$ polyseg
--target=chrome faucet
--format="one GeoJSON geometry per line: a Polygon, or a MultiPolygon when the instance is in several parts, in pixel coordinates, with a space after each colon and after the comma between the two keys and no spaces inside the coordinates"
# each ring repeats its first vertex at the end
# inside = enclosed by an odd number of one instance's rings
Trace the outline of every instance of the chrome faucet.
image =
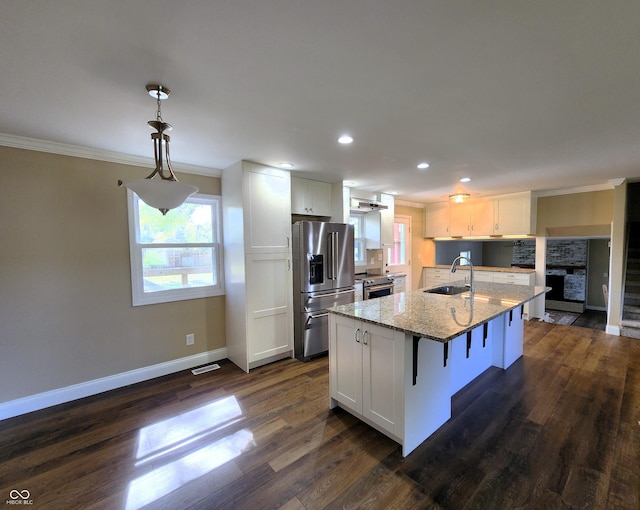
{"type": "Polygon", "coordinates": [[[474,294],[475,290],[474,277],[474,269],[473,264],[469,258],[462,256],[457,256],[453,261],[451,265],[451,273],[456,273],[456,263],[463,259],[467,261],[470,266],[470,283],[469,285],[471,294],[474,294]]]}

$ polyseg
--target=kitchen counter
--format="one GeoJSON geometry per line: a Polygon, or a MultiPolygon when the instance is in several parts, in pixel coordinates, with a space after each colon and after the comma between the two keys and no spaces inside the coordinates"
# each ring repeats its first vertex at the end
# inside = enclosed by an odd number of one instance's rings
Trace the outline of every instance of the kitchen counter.
{"type": "Polygon", "coordinates": [[[402,445],[402,454],[406,456],[423,442],[451,417],[451,396],[492,366],[506,370],[523,355],[524,321],[523,304],[548,291],[548,287],[482,282],[476,282],[476,291],[473,297],[467,292],[452,296],[426,293],[420,290],[329,308],[329,374],[330,408],[339,406],[402,445]]]}
{"type": "MultiPolygon", "coordinates": [[[[477,271],[505,272],[510,273],[517,273],[528,274],[535,273],[535,269],[525,268],[502,267],[482,266],[474,266],[474,270],[477,271]]],[[[450,269],[451,265],[436,264],[438,265],[424,266],[423,265],[423,269],[433,268],[442,269],[450,269]]],[[[456,266],[456,270],[470,270],[470,266],[466,265],[460,265],[456,266]]]]}
{"type": "MultiPolygon", "coordinates": [[[[451,296],[426,293],[421,290],[393,295],[334,307],[327,311],[394,329],[408,334],[441,342],[447,342],[521,305],[550,290],[548,287],[500,284],[496,283],[476,282],[476,290],[472,301],[469,292],[451,296]]],[[[453,285],[464,285],[463,281],[451,283],[453,285]]]]}

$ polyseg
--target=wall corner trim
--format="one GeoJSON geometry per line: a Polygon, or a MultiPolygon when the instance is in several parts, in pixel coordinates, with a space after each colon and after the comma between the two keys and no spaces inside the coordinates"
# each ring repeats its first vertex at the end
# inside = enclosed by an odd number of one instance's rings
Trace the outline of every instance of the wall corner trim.
{"type": "Polygon", "coordinates": [[[6,419],[85,397],[144,381],[197,366],[221,360],[227,358],[227,347],[185,357],[104,377],[45,392],[36,394],[6,402],[0,404],[0,420],[6,419]]]}
{"type": "Polygon", "coordinates": [[[606,330],[605,332],[612,335],[621,336],[621,331],[620,326],[612,325],[608,325],[606,326],[606,330]]]}

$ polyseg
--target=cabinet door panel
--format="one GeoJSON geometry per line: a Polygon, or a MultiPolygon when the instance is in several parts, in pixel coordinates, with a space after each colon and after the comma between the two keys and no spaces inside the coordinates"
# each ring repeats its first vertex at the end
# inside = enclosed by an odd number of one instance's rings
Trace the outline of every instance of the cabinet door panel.
{"type": "Polygon", "coordinates": [[[306,201],[307,197],[307,181],[304,179],[292,177],[291,180],[291,210],[292,214],[308,214],[306,201]]]}
{"type": "Polygon", "coordinates": [[[451,236],[449,229],[449,202],[443,202],[441,203],[437,203],[427,204],[425,208],[425,237],[447,237],[451,236]]]}
{"type": "Polygon", "coordinates": [[[331,216],[331,185],[327,183],[318,181],[308,180],[307,183],[307,191],[310,201],[310,205],[306,206],[310,208],[310,213],[317,216],[331,216]]]}
{"type": "Polygon", "coordinates": [[[360,322],[344,317],[331,314],[329,322],[330,328],[330,345],[329,349],[330,365],[330,396],[344,406],[358,413],[362,413],[362,343],[356,341],[356,333],[361,341],[360,322]]]}
{"type": "Polygon", "coordinates": [[[531,226],[532,222],[531,217],[531,195],[527,193],[522,194],[515,194],[511,196],[502,196],[496,199],[495,211],[496,223],[494,226],[494,233],[502,235],[514,235],[533,234],[531,226]]]}
{"type": "Polygon", "coordinates": [[[471,213],[470,203],[462,203],[460,204],[452,204],[449,206],[450,216],[450,236],[467,236],[471,235],[470,227],[471,213]]]}
{"type": "Polygon", "coordinates": [[[250,212],[246,215],[245,229],[247,233],[247,252],[271,252],[279,250],[284,251],[289,249],[291,221],[290,182],[290,176],[288,172],[264,167],[250,170],[246,173],[245,185],[248,196],[245,201],[250,212]]]}
{"type": "Polygon", "coordinates": [[[472,203],[471,234],[473,236],[485,236],[493,234],[494,222],[494,201],[492,200],[478,199],[472,203]]]}
{"type": "Polygon", "coordinates": [[[398,425],[401,420],[402,408],[403,360],[404,355],[403,342],[396,340],[394,330],[363,323],[364,332],[363,345],[363,415],[392,433],[400,433],[401,429],[398,425]]]}
{"type": "MultiPolygon", "coordinates": [[[[424,288],[430,288],[444,285],[448,284],[451,280],[451,275],[450,270],[446,269],[434,268],[423,268],[423,282],[422,284],[424,288]]],[[[455,273],[453,276],[456,277],[455,273]]]]}
{"type": "Polygon", "coordinates": [[[286,254],[256,254],[247,257],[247,281],[251,285],[247,290],[248,323],[247,327],[248,337],[252,339],[249,343],[248,356],[250,363],[278,354],[293,350],[292,313],[292,302],[290,260],[286,254]]]}

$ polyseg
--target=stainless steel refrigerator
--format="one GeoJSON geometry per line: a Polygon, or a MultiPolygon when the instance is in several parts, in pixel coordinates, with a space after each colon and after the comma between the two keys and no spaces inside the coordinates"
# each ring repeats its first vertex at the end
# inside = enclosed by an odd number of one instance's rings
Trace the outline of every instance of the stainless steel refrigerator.
{"type": "Polygon", "coordinates": [[[328,316],[327,307],[354,302],[354,231],[352,225],[311,221],[299,221],[292,226],[293,252],[294,322],[294,351],[297,358],[304,361],[328,351],[328,316]]]}

